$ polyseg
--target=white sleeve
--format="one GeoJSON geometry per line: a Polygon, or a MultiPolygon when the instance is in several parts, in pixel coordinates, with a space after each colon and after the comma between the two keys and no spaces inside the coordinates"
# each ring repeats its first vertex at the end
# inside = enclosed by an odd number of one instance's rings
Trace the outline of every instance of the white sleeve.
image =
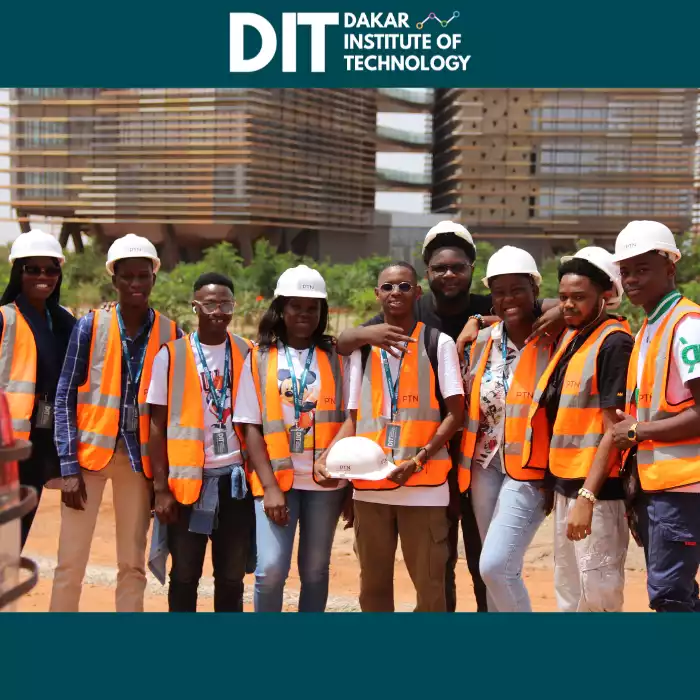
{"type": "Polygon", "coordinates": [[[684,386],[691,380],[700,379],[700,316],[688,316],[679,323],[674,333],[673,348],[673,356],[681,380],[684,386]]]}
{"type": "Polygon", "coordinates": [[[248,354],[244,364],[239,382],[237,394],[235,398],[235,403],[234,414],[232,420],[235,423],[241,423],[261,425],[262,423],[261,408],[259,402],[252,375],[250,354],[248,354]]]}
{"type": "Polygon", "coordinates": [[[346,366],[345,377],[346,388],[344,388],[346,405],[346,410],[355,410],[359,408],[360,402],[362,378],[362,369],[361,350],[357,350],[352,353],[346,366]]]}
{"type": "Polygon", "coordinates": [[[450,337],[441,332],[438,342],[438,379],[440,391],[443,397],[446,398],[457,395],[464,395],[464,385],[455,342],[450,337]]]}
{"type": "Polygon", "coordinates": [[[169,353],[166,347],[162,347],[155,357],[153,362],[150,382],[147,394],[146,402],[153,405],[158,405],[167,406],[168,400],[169,353]]]}

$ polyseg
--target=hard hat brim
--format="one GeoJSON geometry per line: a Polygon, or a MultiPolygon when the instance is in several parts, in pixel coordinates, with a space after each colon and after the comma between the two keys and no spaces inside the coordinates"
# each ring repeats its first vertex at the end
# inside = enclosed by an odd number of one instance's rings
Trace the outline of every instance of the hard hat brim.
{"type": "Polygon", "coordinates": [[[107,261],[105,265],[107,271],[110,276],[114,276],[114,265],[121,260],[136,259],[140,258],[145,259],[151,260],[153,267],[153,274],[157,274],[161,267],[161,263],[159,259],[146,255],[142,255],[140,256],[136,256],[120,258],[113,260],[107,261]]]}
{"type": "Polygon", "coordinates": [[[308,298],[327,299],[327,294],[320,292],[299,292],[298,290],[294,290],[293,293],[287,293],[284,291],[278,291],[276,290],[274,294],[274,298],[283,297],[291,298],[295,297],[302,298],[308,298]]]}
{"type": "MultiPolygon", "coordinates": [[[[491,277],[496,277],[501,276],[507,274],[521,274],[529,276],[533,279],[538,287],[541,285],[542,281],[541,275],[529,272],[507,272],[503,273],[499,273],[498,275],[494,275],[491,277]]],[[[485,277],[482,278],[482,282],[486,288],[491,289],[488,281],[491,278],[485,277]]]]}

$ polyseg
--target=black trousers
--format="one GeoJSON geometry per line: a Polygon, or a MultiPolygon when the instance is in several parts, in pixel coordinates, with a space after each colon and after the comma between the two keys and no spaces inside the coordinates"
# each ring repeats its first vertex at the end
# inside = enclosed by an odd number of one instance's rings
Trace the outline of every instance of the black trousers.
{"type": "Polygon", "coordinates": [[[253,501],[250,492],[244,500],[231,499],[231,477],[224,477],[219,480],[219,500],[218,525],[210,536],[188,531],[191,507],[180,506],[178,521],[168,527],[168,544],[172,559],[168,600],[170,612],[196,612],[197,602],[197,590],[202,573],[207,544],[211,538],[214,581],[214,612],[243,612],[243,581],[248,560],[252,533],[255,523],[253,501]]]}
{"type": "MultiPolygon", "coordinates": [[[[482,544],[471,500],[471,491],[469,490],[460,497],[461,527],[468,569],[472,578],[474,593],[477,605],[477,612],[487,612],[486,586],[481,577],[479,569],[479,563],[482,544]]],[[[455,612],[457,603],[455,570],[458,559],[458,549],[460,522],[450,519],[450,526],[448,537],[449,556],[446,566],[445,584],[446,590],[446,606],[447,612],[455,612]]]]}
{"type": "Polygon", "coordinates": [[[19,476],[21,485],[33,487],[37,492],[37,507],[22,517],[21,526],[21,546],[23,549],[32,525],[35,518],[45,481],[45,475],[44,460],[41,453],[37,454],[33,452],[29,459],[19,463],[19,476]]]}

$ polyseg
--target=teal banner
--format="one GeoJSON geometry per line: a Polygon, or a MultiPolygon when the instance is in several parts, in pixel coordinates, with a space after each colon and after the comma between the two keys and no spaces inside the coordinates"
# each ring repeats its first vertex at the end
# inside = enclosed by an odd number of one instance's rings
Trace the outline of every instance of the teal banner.
{"type": "Polygon", "coordinates": [[[76,1],[69,3],[44,2],[6,3],[3,9],[3,37],[0,46],[0,84],[7,86],[58,87],[509,87],[695,87],[700,81],[697,39],[700,22],[700,3],[671,1],[647,8],[641,3],[591,1],[584,4],[539,0],[535,2],[359,2],[351,0],[338,4],[297,0],[242,2],[234,0],[203,0],[197,3],[124,0],[117,4],[76,1]]]}

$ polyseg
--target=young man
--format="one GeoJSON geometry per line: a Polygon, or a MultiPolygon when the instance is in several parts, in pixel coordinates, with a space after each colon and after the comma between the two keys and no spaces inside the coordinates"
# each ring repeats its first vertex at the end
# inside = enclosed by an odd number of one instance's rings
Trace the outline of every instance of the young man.
{"type": "MultiPolygon", "coordinates": [[[[426,265],[430,293],[419,296],[414,303],[414,319],[439,330],[456,341],[470,318],[485,318],[490,316],[492,304],[490,295],[470,294],[476,250],[471,234],[463,225],[449,221],[443,221],[434,226],[426,235],[423,245],[423,258],[426,265]]],[[[448,539],[449,551],[445,574],[447,611],[454,612],[456,608],[456,592],[455,569],[458,558],[459,525],[460,519],[468,568],[472,579],[478,612],[487,612],[486,589],[479,572],[481,542],[473,510],[470,490],[460,496],[457,484],[457,466],[449,474],[451,501],[448,511],[450,526],[448,539]]],[[[380,348],[389,353],[396,352],[398,345],[412,341],[399,328],[387,322],[382,312],[358,328],[345,330],[338,339],[338,353],[348,355],[365,344],[380,348]]],[[[449,446],[454,465],[458,464],[460,439],[458,434],[449,446]]]]}
{"type": "Polygon", "coordinates": [[[616,239],[615,258],[619,264],[622,283],[631,303],[642,307],[648,316],[637,336],[627,378],[627,406],[625,412],[618,411],[619,420],[614,429],[614,441],[619,449],[635,451],[640,486],[643,492],[637,500],[638,526],[646,557],[650,607],[657,611],[700,612],[696,578],[700,561],[700,307],[681,295],[675,287],[675,266],[681,256],[671,231],[663,224],[651,221],[633,221],[626,226],[616,239]]]}
{"type": "Polygon", "coordinates": [[[111,479],[115,516],[118,572],[116,592],[116,611],[142,612],[145,587],[145,554],[151,507],[150,466],[148,455],[149,412],[146,397],[153,361],[161,345],[174,339],[177,334],[176,324],[149,308],[149,298],[160,264],[155,247],[147,239],[129,234],[114,242],[108,251],[107,268],[118,297],[118,304],[109,311],[99,310],[91,312],[76,324],[58,384],[55,403],[55,439],[63,475],[61,525],[57,566],[54,576],[50,610],[60,612],[77,611],[95,526],[106,482],[111,479]]]}
{"type": "Polygon", "coordinates": [[[559,295],[562,310],[568,329],[537,386],[529,412],[522,466],[542,471],[546,485],[554,491],[555,533],[555,588],[559,610],[567,612],[622,612],[624,588],[624,569],[629,537],[625,516],[624,494],[619,477],[621,457],[612,440],[612,427],[616,421],[616,410],[624,404],[625,377],[633,342],[625,322],[607,314],[619,305],[622,293],[617,270],[610,253],[598,247],[586,247],[571,257],[561,258],[559,295]]]}
{"type": "Polygon", "coordinates": [[[445,568],[449,553],[448,541],[449,525],[446,514],[451,494],[446,480],[452,466],[447,445],[463,422],[464,408],[463,384],[454,341],[445,334],[439,334],[437,345],[437,368],[435,372],[426,348],[425,335],[430,330],[414,316],[414,303],[420,299],[421,291],[414,268],[409,263],[394,263],[380,273],[376,293],[387,323],[413,342],[410,351],[398,358],[383,349],[373,347],[364,356],[360,349],[353,353],[350,363],[351,380],[349,408],[351,420],[356,421],[356,432],[379,443],[397,468],[387,479],[378,482],[354,481],[356,547],[361,569],[360,605],[363,611],[394,611],[393,584],[394,560],[398,535],[408,570],[417,592],[417,611],[446,611],[445,568]],[[441,413],[439,395],[445,407],[441,413]]]}
{"type": "Polygon", "coordinates": [[[227,331],[234,309],[234,288],[230,278],[216,273],[205,273],[195,282],[192,307],[198,318],[198,331],[166,345],[155,358],[147,400],[150,406],[151,426],[149,449],[153,470],[156,515],[159,521],[154,527],[154,541],[159,540],[160,524],[167,525],[167,547],[172,556],[168,601],[170,612],[196,612],[198,583],[201,577],[207,542],[211,538],[214,569],[214,608],[216,612],[243,612],[243,581],[254,522],[253,501],[247,490],[241,438],[233,427],[232,415],[243,366],[250,349],[250,342],[227,331]]]}

